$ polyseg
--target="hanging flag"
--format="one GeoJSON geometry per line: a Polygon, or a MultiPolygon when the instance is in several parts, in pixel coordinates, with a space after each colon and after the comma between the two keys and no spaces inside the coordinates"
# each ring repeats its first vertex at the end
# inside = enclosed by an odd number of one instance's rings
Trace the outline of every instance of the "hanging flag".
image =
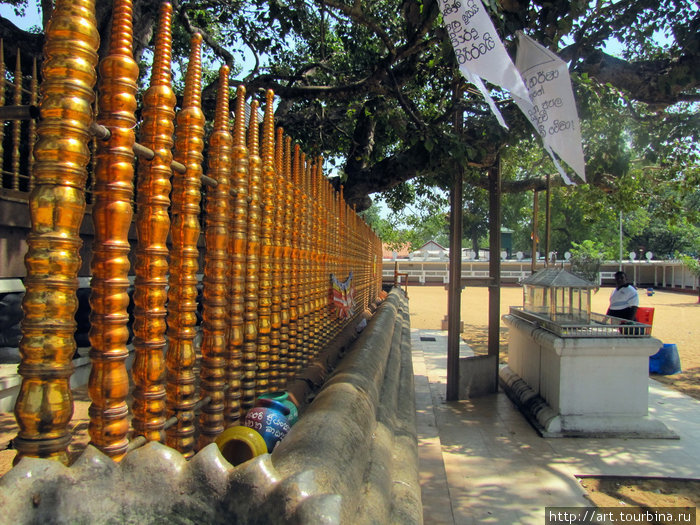
{"type": "Polygon", "coordinates": [[[353,272],[351,271],[347,279],[343,282],[339,281],[334,274],[331,274],[331,295],[332,301],[336,309],[336,314],[339,319],[348,319],[354,314],[354,296],[355,290],[352,284],[353,272]]]}
{"type": "Polygon", "coordinates": [[[529,92],[528,97],[514,96],[516,103],[530,121],[542,138],[545,148],[553,159],[557,168],[567,184],[572,184],[563,169],[552,154],[552,150],[573,169],[576,174],[585,182],[585,162],[583,154],[581,132],[567,65],[555,54],[519,31],[518,33],[519,43],[516,61],[516,65],[529,92]]]}
{"type": "Polygon", "coordinates": [[[481,78],[479,76],[471,74],[468,70],[462,71],[462,72],[467,80],[475,86],[476,86],[486,101],[489,107],[500,125],[505,129],[509,129],[503,117],[489,93],[481,78]]]}
{"type": "Polygon", "coordinates": [[[505,49],[481,0],[439,0],[439,6],[442,12],[444,25],[447,30],[459,64],[460,70],[467,80],[475,85],[483,95],[501,125],[507,128],[503,119],[482,82],[481,78],[510,91],[512,94],[527,99],[528,93],[520,75],[505,49]]]}

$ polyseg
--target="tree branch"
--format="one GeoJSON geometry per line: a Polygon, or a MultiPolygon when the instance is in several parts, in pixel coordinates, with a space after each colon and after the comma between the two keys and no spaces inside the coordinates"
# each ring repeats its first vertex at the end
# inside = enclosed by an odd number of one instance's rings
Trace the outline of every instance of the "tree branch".
{"type": "Polygon", "coordinates": [[[595,49],[573,68],[576,72],[587,74],[603,84],[608,83],[631,94],[635,100],[658,106],[665,107],[681,101],[697,101],[700,84],[700,55],[684,55],[676,59],[661,59],[630,62],[609,55],[595,49]]]}
{"type": "Polygon", "coordinates": [[[383,42],[390,55],[395,55],[395,49],[392,40],[379,24],[367,17],[361,8],[361,2],[356,0],[355,4],[351,7],[333,0],[315,0],[319,6],[324,6],[335,9],[340,11],[351,19],[368,28],[383,42]]]}
{"type": "Polygon", "coordinates": [[[179,0],[171,0],[175,11],[177,13],[185,28],[190,34],[199,33],[201,34],[203,39],[220,58],[233,70],[234,65],[234,58],[232,54],[218,43],[210,34],[201,28],[194,25],[191,20],[186,10],[180,4],[179,0]]]}

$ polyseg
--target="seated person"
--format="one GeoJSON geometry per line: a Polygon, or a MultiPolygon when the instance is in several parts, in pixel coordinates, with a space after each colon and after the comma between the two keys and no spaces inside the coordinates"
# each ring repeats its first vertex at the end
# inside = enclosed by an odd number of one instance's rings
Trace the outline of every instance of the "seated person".
{"type": "Polygon", "coordinates": [[[637,289],[631,283],[627,282],[627,277],[624,271],[617,271],[614,275],[616,283],[616,288],[612,293],[610,299],[610,305],[606,313],[607,315],[631,321],[635,321],[636,317],[636,313],[639,305],[639,299],[637,289]]]}

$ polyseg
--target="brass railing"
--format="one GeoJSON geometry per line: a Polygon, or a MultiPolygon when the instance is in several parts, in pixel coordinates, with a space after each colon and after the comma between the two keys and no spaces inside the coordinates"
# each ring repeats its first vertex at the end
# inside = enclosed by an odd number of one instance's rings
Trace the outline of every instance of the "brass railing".
{"type": "MultiPolygon", "coordinates": [[[[381,242],[322,174],[322,158],[308,158],[274,123],[272,91],[267,92],[262,134],[257,124],[257,101],[251,101],[251,121],[245,124],[245,88],[237,88],[233,132],[229,120],[228,67],[221,67],[216,110],[205,175],[203,154],[205,121],[201,106],[201,36],[193,36],[182,107],[177,113],[170,78],[172,8],[167,2],[161,5],[150,87],[144,92],[141,122],[137,122],[136,88],[138,69],[132,55],[132,0],[115,0],[109,53],[98,66],[95,0],[58,0],[46,34],[36,144],[28,137],[29,156],[36,159],[25,188],[17,172],[20,138],[13,123],[12,191],[27,191],[32,225],[27,241],[23,336],[20,347],[22,383],[14,412],[19,426],[16,461],[26,456],[50,458],[68,462],[69,424],[74,409],[69,382],[73,369],[74,337],[81,241],[79,230],[85,213],[89,169],[94,175],[90,353],[92,366],[88,387],[91,400],[89,431],[91,443],[118,462],[137,442],[161,441],[190,457],[227,427],[238,424],[258,394],[283,388],[351,321],[364,312],[381,293],[381,242]],[[335,315],[331,279],[353,274],[355,308],[349,317],[335,315]],[[132,391],[127,370],[129,278],[134,275],[132,391]],[[197,276],[203,272],[201,346],[197,334],[197,276]],[[128,230],[134,220],[138,242],[132,248],[128,230]],[[203,262],[198,244],[204,234],[203,262]],[[130,412],[126,401],[130,393],[134,401],[130,412]],[[207,197],[201,211],[203,188],[207,197]],[[95,123],[95,98],[99,101],[95,123]]],[[[29,107],[37,105],[33,86],[29,107]]],[[[15,95],[14,106],[23,106],[15,95]]]]}

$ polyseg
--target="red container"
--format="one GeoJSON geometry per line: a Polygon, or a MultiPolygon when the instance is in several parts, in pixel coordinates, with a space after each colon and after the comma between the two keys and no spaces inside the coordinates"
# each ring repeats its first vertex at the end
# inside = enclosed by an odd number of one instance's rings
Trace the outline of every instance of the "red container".
{"type": "Polygon", "coordinates": [[[636,314],[636,321],[648,325],[653,326],[654,308],[650,307],[638,307],[636,314]]]}

